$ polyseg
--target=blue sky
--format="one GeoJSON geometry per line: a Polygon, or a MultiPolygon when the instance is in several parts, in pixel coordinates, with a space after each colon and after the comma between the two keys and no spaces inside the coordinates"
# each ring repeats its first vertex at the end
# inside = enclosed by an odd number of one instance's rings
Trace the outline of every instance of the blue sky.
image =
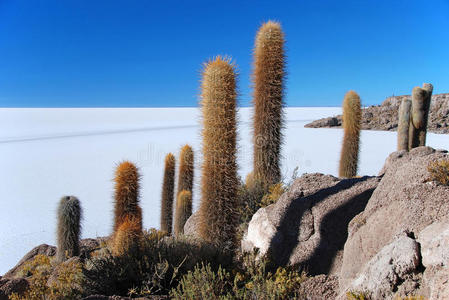
{"type": "Polygon", "coordinates": [[[449,0],[419,1],[410,0],[304,1],[220,1],[68,0],[0,0],[0,107],[95,107],[196,106],[198,101],[200,73],[202,63],[215,55],[224,54],[232,56],[239,69],[239,103],[244,106],[251,102],[251,55],[256,31],[263,22],[270,19],[280,21],[286,34],[288,80],[286,86],[286,103],[290,106],[340,106],[345,91],[353,89],[359,93],[364,105],[379,104],[386,96],[409,94],[412,88],[425,82],[432,82],[435,87],[434,93],[449,92],[449,0]]]}

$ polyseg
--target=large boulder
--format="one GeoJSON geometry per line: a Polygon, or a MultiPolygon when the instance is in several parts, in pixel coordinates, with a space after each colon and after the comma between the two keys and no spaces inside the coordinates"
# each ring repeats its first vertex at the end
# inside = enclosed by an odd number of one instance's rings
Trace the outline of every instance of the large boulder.
{"type": "Polygon", "coordinates": [[[48,256],[54,256],[56,253],[56,247],[45,244],[40,244],[42,245],[37,246],[28,252],[16,265],[3,276],[5,278],[12,278],[16,277],[18,273],[21,269],[24,264],[34,259],[34,257],[40,254],[48,256]]]}
{"type": "MultiPolygon", "coordinates": [[[[437,160],[449,158],[446,151],[438,151],[428,147],[419,147],[407,152],[403,151],[392,153],[388,159],[385,166],[381,172],[383,176],[367,205],[364,211],[354,218],[350,223],[348,229],[349,234],[344,247],[344,253],[339,282],[340,290],[343,292],[349,289],[360,278],[366,278],[369,266],[380,259],[379,255],[385,247],[392,247],[398,235],[405,231],[413,241],[417,235],[421,244],[422,264],[429,264],[445,258],[447,253],[436,245],[447,238],[443,229],[441,236],[435,239],[429,237],[429,233],[423,230],[429,225],[446,219],[449,214],[449,187],[433,182],[427,169],[429,163],[437,160]]],[[[403,279],[399,276],[400,280],[393,282],[392,290],[400,290],[403,279]]],[[[416,251],[411,249],[407,255],[414,256],[416,251]]],[[[417,266],[413,272],[418,273],[423,271],[417,266]]],[[[411,272],[408,268],[407,272],[411,272]]]]}
{"type": "MultiPolygon", "coordinates": [[[[396,237],[392,243],[382,248],[370,261],[366,263],[362,271],[354,281],[343,292],[347,290],[354,291],[363,291],[369,295],[370,299],[391,299],[398,286],[403,285],[402,293],[408,294],[414,291],[417,287],[413,283],[414,279],[412,274],[419,268],[421,261],[419,245],[413,238],[404,233],[396,237]],[[408,284],[403,284],[406,280],[408,284]],[[403,289],[407,286],[408,290],[403,289]]],[[[346,299],[344,293],[338,299],[346,299]]]]}
{"type": "Polygon", "coordinates": [[[379,182],[379,177],[366,177],[350,179],[340,179],[332,176],[315,173],[304,175],[296,180],[287,192],[283,194],[276,203],[258,210],[251,220],[242,240],[242,250],[248,252],[257,249],[260,256],[268,254],[273,261],[279,265],[297,265],[303,267],[310,275],[323,274],[339,274],[343,246],[347,237],[347,227],[350,220],[364,209],[368,200],[379,182]]]}

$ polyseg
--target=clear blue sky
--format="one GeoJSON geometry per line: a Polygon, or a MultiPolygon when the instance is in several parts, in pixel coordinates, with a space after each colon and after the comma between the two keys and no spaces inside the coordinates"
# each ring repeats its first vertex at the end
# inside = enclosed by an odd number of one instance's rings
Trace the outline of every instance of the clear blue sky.
{"type": "Polygon", "coordinates": [[[286,103],[291,106],[339,106],[345,92],[352,88],[360,94],[364,105],[380,103],[385,97],[392,95],[409,94],[412,88],[425,82],[434,83],[436,93],[449,92],[449,0],[391,0],[323,1],[319,0],[277,1],[219,1],[68,0],[0,0],[0,107],[80,107],[197,106],[201,63],[218,54],[227,54],[233,57],[240,71],[239,79],[240,105],[249,105],[251,98],[251,55],[256,31],[263,22],[270,19],[280,21],[286,34],[288,63],[286,103]]]}

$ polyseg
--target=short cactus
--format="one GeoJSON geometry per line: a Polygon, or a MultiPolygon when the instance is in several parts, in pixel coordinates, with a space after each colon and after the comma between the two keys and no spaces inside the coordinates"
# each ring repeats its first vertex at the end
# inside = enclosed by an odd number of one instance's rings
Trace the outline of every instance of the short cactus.
{"type": "Polygon", "coordinates": [[[283,116],[283,105],[285,78],[286,76],[285,67],[284,36],[280,23],[269,21],[260,27],[256,37],[254,53],[254,67],[252,78],[254,85],[254,115],[253,119],[254,127],[253,137],[254,151],[253,168],[255,176],[259,178],[267,189],[269,185],[277,183],[281,180],[280,163],[282,138],[283,116]]]}
{"type": "Polygon", "coordinates": [[[344,135],[339,168],[339,176],[348,178],[355,177],[357,173],[358,164],[359,144],[361,124],[361,117],[362,115],[360,98],[357,93],[353,91],[349,91],[344,97],[343,106],[343,121],[344,135]]]}
{"type": "Polygon", "coordinates": [[[187,220],[192,214],[192,194],[189,190],[184,190],[179,193],[177,197],[175,217],[174,228],[174,232],[176,236],[180,236],[184,231],[184,226],[187,220]]]}
{"type": "Polygon", "coordinates": [[[192,149],[189,145],[186,145],[181,148],[179,159],[179,170],[178,177],[177,194],[184,190],[192,192],[193,188],[194,170],[194,153],[192,149]]]}
{"type": "Polygon", "coordinates": [[[172,230],[173,210],[174,191],[175,177],[175,159],[174,154],[170,153],[166,155],[165,160],[164,173],[162,190],[161,203],[161,208],[160,229],[165,232],[171,234],[172,230]]]}
{"type": "Polygon", "coordinates": [[[142,235],[141,221],[137,218],[131,217],[126,217],[120,225],[116,233],[115,232],[112,248],[112,254],[115,256],[130,256],[134,257],[138,256],[140,249],[140,242],[142,235]]]}
{"type": "Polygon", "coordinates": [[[80,237],[82,212],[79,200],[73,196],[65,196],[60,199],[57,211],[57,249],[56,258],[57,262],[62,262],[68,258],[79,255],[80,252],[79,247],[79,243],[80,237]]]}
{"type": "Polygon", "coordinates": [[[139,203],[139,186],[140,175],[136,166],[129,161],[125,161],[118,165],[115,174],[114,215],[114,225],[113,230],[115,234],[120,226],[124,221],[125,219],[132,218],[138,223],[140,228],[142,228],[142,212],[139,203]]]}
{"type": "Polygon", "coordinates": [[[409,135],[410,115],[412,102],[408,99],[404,98],[401,103],[398,114],[398,118],[397,141],[397,150],[404,150],[409,151],[409,135]]]}
{"type": "Polygon", "coordinates": [[[412,110],[409,133],[409,149],[421,146],[425,146],[426,142],[427,127],[429,110],[430,108],[431,95],[434,87],[430,84],[423,84],[423,88],[415,87],[412,92],[412,110]]]}
{"type": "Polygon", "coordinates": [[[218,56],[213,60],[205,64],[202,74],[201,93],[202,125],[203,146],[202,144],[203,157],[201,185],[201,201],[199,211],[199,234],[205,240],[223,248],[233,248],[236,244],[236,230],[238,219],[238,202],[237,191],[239,182],[237,178],[236,149],[237,126],[236,121],[236,77],[235,68],[229,59],[218,56]]]}

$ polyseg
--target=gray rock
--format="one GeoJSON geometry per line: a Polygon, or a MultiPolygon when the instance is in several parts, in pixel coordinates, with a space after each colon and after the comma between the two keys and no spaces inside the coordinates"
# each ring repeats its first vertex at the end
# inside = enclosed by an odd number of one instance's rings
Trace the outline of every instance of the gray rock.
{"type": "Polygon", "coordinates": [[[409,152],[394,153],[390,155],[382,172],[383,177],[368,203],[364,211],[351,221],[348,228],[348,237],[344,247],[344,253],[339,282],[340,289],[344,290],[356,280],[366,265],[370,261],[386,246],[392,243],[395,237],[402,232],[409,232],[411,237],[418,233],[431,224],[444,219],[449,213],[449,187],[431,182],[427,167],[430,162],[449,158],[445,151],[437,151],[428,147],[418,147],[409,152]]]}
{"type": "Polygon", "coordinates": [[[363,269],[357,277],[343,292],[344,294],[346,290],[359,291],[364,291],[369,294],[372,299],[383,299],[392,298],[393,294],[397,287],[406,279],[407,275],[417,270],[420,264],[420,258],[419,245],[414,239],[410,238],[404,233],[395,239],[392,243],[382,248],[370,261],[366,263],[363,269]]]}
{"type": "Polygon", "coordinates": [[[300,299],[309,300],[322,300],[335,299],[337,295],[338,291],[338,276],[317,275],[309,278],[305,281],[301,283],[299,290],[300,299]]]}
{"type": "Polygon", "coordinates": [[[422,263],[426,268],[432,266],[436,266],[449,267],[449,221],[446,217],[446,220],[434,223],[428,226],[423,230],[419,234],[417,239],[421,246],[422,263]]]}
{"type": "Polygon", "coordinates": [[[363,210],[372,193],[380,179],[376,177],[366,177],[350,179],[340,179],[332,176],[315,173],[304,175],[296,180],[287,192],[283,194],[275,204],[259,209],[250,222],[241,243],[243,251],[249,252],[258,249],[260,255],[268,254],[277,265],[298,265],[306,269],[310,275],[323,274],[337,274],[340,268],[343,246],[347,236],[347,225],[352,218],[363,210]]]}
{"type": "Polygon", "coordinates": [[[199,224],[199,216],[198,212],[195,212],[189,217],[184,226],[184,235],[189,236],[191,236],[195,238],[199,238],[198,230],[199,224]]]}

